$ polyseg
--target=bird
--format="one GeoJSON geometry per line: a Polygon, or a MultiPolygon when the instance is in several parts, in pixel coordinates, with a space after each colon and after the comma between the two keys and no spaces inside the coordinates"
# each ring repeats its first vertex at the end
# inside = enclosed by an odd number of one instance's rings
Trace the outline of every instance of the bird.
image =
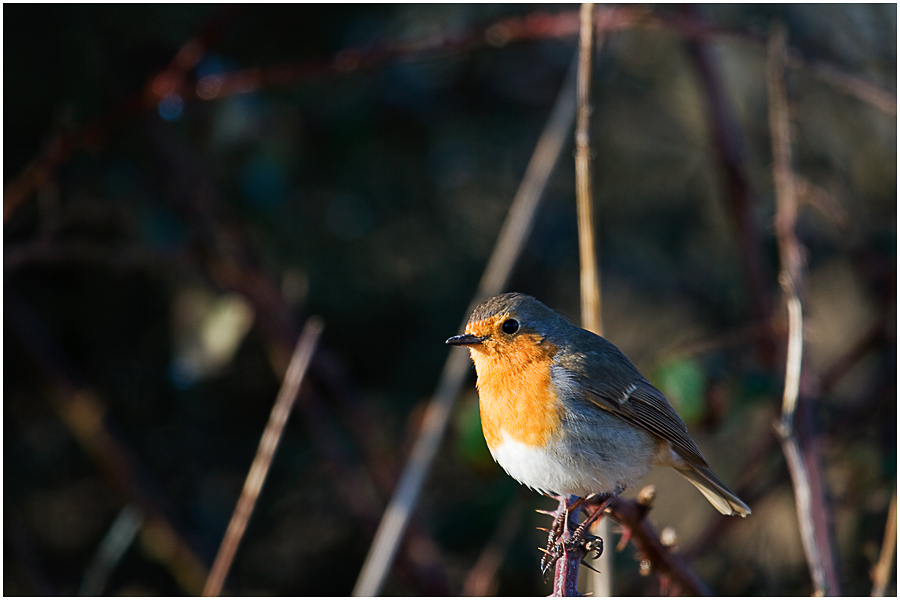
{"type": "Polygon", "coordinates": [[[611,342],[574,324],[533,297],[519,293],[506,293],[483,300],[473,311],[462,334],[446,339],[446,344],[468,348],[476,370],[482,431],[493,459],[514,479],[540,493],[561,498],[568,496],[583,498],[595,494],[612,497],[635,485],[654,466],[672,467],[691,482],[718,511],[725,515],[749,516],[751,509],[713,472],[682,421],[664,395],[644,378],[628,358],[611,342]]]}

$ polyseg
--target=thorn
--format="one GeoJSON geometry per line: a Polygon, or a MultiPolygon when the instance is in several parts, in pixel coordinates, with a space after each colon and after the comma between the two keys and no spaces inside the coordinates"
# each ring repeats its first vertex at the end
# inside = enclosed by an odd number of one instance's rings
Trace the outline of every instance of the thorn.
{"type": "Polygon", "coordinates": [[[595,568],[586,562],[582,559],[580,564],[585,567],[599,574],[600,572],[595,568]]]}
{"type": "Polygon", "coordinates": [[[626,546],[630,540],[631,536],[631,530],[623,527],[621,534],[621,538],[616,548],[617,552],[621,552],[626,546]]]}
{"type": "Polygon", "coordinates": [[[544,548],[538,547],[538,550],[544,553],[549,556],[552,556],[552,553],[548,550],[544,548]]]}
{"type": "Polygon", "coordinates": [[[648,485],[641,490],[638,495],[637,501],[642,507],[649,508],[652,504],[656,494],[656,488],[652,485],[648,485]]]}
{"type": "Polygon", "coordinates": [[[671,548],[675,546],[677,542],[677,535],[675,530],[672,526],[667,526],[661,531],[660,536],[660,541],[663,545],[671,548]]]}
{"type": "Polygon", "coordinates": [[[538,526],[536,529],[542,531],[549,533],[550,533],[550,530],[546,528],[538,526]]]}
{"type": "Polygon", "coordinates": [[[535,509],[535,512],[549,516],[556,517],[557,515],[555,511],[549,511],[541,509],[535,509]]]}

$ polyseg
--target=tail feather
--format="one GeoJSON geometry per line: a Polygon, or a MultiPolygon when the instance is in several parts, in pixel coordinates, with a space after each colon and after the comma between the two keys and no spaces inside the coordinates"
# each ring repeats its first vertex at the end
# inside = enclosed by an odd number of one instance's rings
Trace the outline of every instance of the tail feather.
{"type": "Polygon", "coordinates": [[[752,513],[750,508],[742,501],[708,468],[695,466],[685,461],[684,466],[676,467],[677,471],[693,484],[719,512],[725,515],[739,515],[744,517],[752,513]]]}

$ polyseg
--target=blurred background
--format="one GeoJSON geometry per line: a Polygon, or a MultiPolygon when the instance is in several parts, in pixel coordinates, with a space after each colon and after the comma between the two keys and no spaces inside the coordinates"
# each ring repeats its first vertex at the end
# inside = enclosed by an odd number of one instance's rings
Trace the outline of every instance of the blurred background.
{"type": "MultiPolygon", "coordinates": [[[[325,318],[323,338],[225,586],[234,595],[349,595],[449,352],[443,340],[457,332],[577,45],[578,5],[13,5],[4,5],[4,595],[198,595],[235,505],[298,333],[309,314],[325,318]]],[[[869,595],[882,548],[897,475],[896,334],[897,196],[896,5],[597,6],[604,39],[595,59],[592,131],[605,332],[672,401],[715,470],[754,510],[748,519],[725,519],[674,472],[653,471],[644,481],[658,489],[649,518],[715,592],[725,595],[807,595],[813,590],[800,541],[793,489],[772,425],[780,410],[786,329],[777,252],[766,76],[766,41],[774,22],[784,25],[790,53],[786,73],[800,211],[797,232],[805,251],[806,355],[798,430],[818,466],[841,594],[869,595]]],[[[532,511],[555,503],[522,488],[491,461],[481,434],[472,372],[384,591],[388,595],[547,595],[538,567],[548,519],[532,511]]],[[[579,321],[578,258],[572,141],[564,147],[509,285],[579,321]]],[[[643,576],[633,545],[615,553],[614,591],[625,596],[667,592],[656,575],[643,576]]],[[[895,572],[885,592],[896,595],[895,572]]]]}

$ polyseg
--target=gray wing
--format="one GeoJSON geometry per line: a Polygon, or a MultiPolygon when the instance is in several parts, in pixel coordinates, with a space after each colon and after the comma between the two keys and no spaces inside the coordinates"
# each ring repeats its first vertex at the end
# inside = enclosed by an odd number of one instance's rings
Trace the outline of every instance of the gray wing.
{"type": "Polygon", "coordinates": [[[584,390],[585,400],[671,443],[673,450],[685,460],[701,468],[709,467],[699,449],[689,435],[686,426],[661,392],[651,385],[616,347],[604,339],[595,336],[603,342],[599,351],[573,355],[561,361],[561,365],[568,370],[584,390]],[[587,377],[582,373],[604,373],[603,380],[587,377]]]}

